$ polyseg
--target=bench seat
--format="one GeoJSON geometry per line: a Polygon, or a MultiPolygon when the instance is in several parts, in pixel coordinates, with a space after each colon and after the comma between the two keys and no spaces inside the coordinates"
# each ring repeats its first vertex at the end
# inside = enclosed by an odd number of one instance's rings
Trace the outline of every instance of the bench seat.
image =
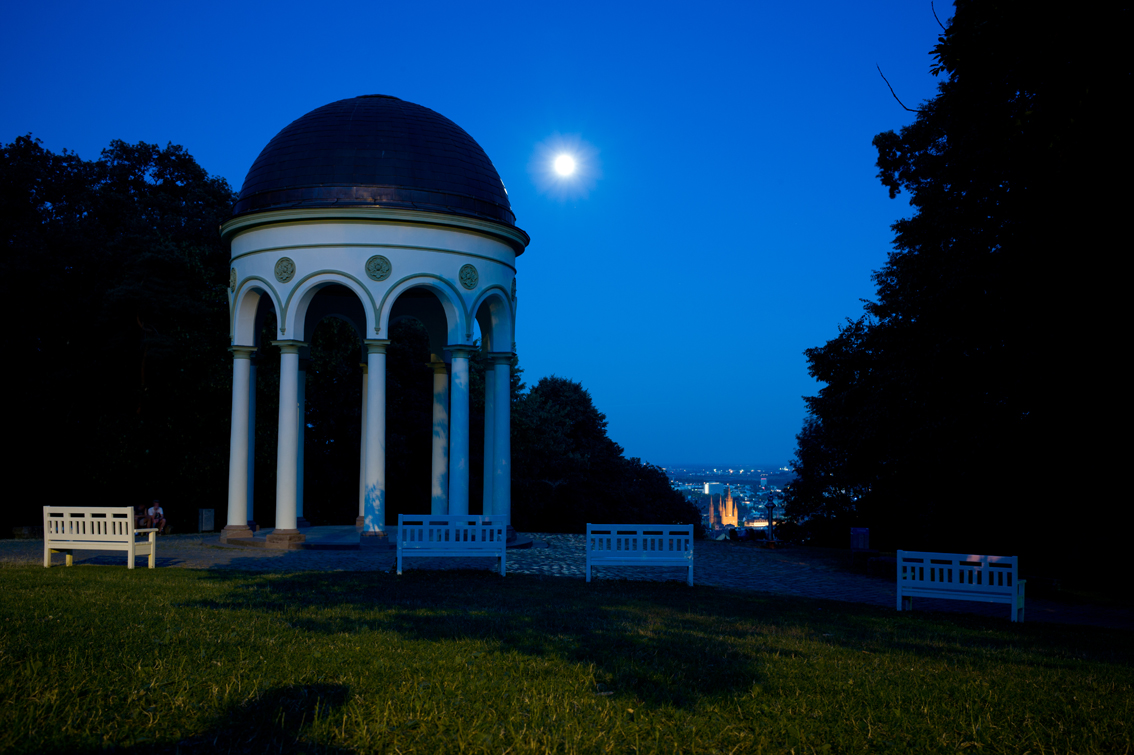
{"type": "Polygon", "coordinates": [[[586,530],[586,581],[590,583],[593,566],[636,566],[681,567],[687,569],[687,584],[693,585],[693,525],[629,524],[588,524],[586,530]]]}
{"type": "Polygon", "coordinates": [[[127,552],[127,569],[134,569],[136,556],[148,556],[148,568],[155,569],[156,551],[156,528],[138,529],[135,524],[135,512],[133,507],[98,507],[44,506],[44,568],[51,567],[51,553],[65,553],[67,566],[73,565],[73,550],[106,550],[127,552]],[[137,540],[138,535],[148,535],[147,540],[137,540]]]}
{"type": "Polygon", "coordinates": [[[498,559],[498,566],[501,576],[506,575],[507,525],[504,519],[492,516],[472,515],[413,515],[399,514],[397,538],[397,574],[402,574],[404,557],[492,557],[498,559]]]}
{"type": "Polygon", "coordinates": [[[1025,580],[1018,579],[1018,557],[1013,557],[908,551],[897,552],[897,610],[912,610],[914,597],[922,597],[990,603],[1000,603],[1009,605],[1012,622],[1025,620],[1025,580]]]}

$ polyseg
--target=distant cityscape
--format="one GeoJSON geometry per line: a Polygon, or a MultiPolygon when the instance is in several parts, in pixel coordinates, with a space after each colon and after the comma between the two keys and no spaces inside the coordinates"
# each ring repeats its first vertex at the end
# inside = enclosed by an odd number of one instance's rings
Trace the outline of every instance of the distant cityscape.
{"type": "Polygon", "coordinates": [[[663,467],[673,488],[681,493],[701,511],[706,530],[719,531],[740,527],[762,529],[768,526],[768,504],[774,504],[773,521],[778,522],[783,516],[782,502],[783,488],[795,478],[792,470],[786,466],[774,467],[719,467],[696,465],[663,467]]]}

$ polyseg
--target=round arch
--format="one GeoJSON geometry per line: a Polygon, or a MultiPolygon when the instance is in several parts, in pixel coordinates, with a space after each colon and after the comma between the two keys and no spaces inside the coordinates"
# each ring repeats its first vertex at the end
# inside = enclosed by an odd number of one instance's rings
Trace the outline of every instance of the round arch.
{"type": "Polygon", "coordinates": [[[251,277],[242,282],[233,295],[230,321],[231,325],[230,339],[233,345],[252,346],[257,345],[258,337],[257,319],[264,295],[268,297],[278,315],[282,308],[278,294],[266,280],[258,277],[251,277]]]}
{"type": "Polygon", "coordinates": [[[469,339],[466,333],[471,330],[471,325],[463,299],[452,282],[447,280],[436,274],[424,273],[407,276],[399,280],[384,293],[378,306],[378,333],[388,334],[389,319],[399,298],[411,289],[420,288],[427,290],[437,298],[445,315],[446,344],[466,343],[469,339]]]}
{"type": "Polygon", "coordinates": [[[364,340],[373,332],[376,322],[374,300],[369,290],[358,280],[352,276],[338,271],[322,271],[306,276],[293,288],[284,305],[284,313],[280,318],[280,338],[284,338],[289,333],[299,340],[306,340],[316,323],[327,315],[336,314],[354,325],[364,340]],[[308,311],[318,293],[332,286],[340,286],[354,292],[359,307],[348,307],[354,311],[335,312],[331,306],[325,313],[321,308],[315,321],[309,324],[307,320],[308,311]]]}
{"type": "Polygon", "coordinates": [[[514,339],[514,316],[513,301],[509,293],[502,286],[496,285],[488,288],[477,298],[473,310],[480,328],[485,350],[489,352],[511,352],[514,339]]]}

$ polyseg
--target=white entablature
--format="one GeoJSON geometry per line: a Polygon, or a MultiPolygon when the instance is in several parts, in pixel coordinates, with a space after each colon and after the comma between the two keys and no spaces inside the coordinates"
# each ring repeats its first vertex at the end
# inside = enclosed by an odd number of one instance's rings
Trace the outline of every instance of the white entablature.
{"type": "Polygon", "coordinates": [[[249,292],[270,296],[282,320],[279,339],[294,337],[315,291],[331,282],[348,287],[361,299],[366,315],[365,338],[385,338],[391,308],[400,292],[416,286],[428,287],[439,298],[451,322],[446,337],[451,344],[471,341],[473,319],[482,304],[491,299],[494,315],[502,321],[481,330],[509,349],[513,339],[512,286],[515,277],[516,245],[527,236],[517,229],[507,236],[486,233],[487,223],[460,223],[461,219],[416,212],[418,223],[407,221],[409,213],[360,208],[354,211],[319,212],[320,217],[306,218],[303,210],[230,220],[221,230],[232,242],[230,289],[233,343],[247,343],[253,335],[253,321],[239,308],[249,292]]]}

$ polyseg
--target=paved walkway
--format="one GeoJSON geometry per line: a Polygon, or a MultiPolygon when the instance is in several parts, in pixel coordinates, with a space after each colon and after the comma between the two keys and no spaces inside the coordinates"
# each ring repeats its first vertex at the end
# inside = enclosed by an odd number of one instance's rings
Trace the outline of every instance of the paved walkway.
{"type": "MultiPolygon", "coordinates": [[[[694,585],[699,585],[863,603],[892,608],[896,602],[894,582],[845,571],[809,558],[807,548],[766,549],[732,542],[697,541],[694,585]]],[[[391,571],[396,561],[393,549],[333,550],[272,550],[221,544],[217,534],[164,536],[158,539],[157,566],[199,569],[226,569],[252,571],[391,571]]],[[[507,572],[585,579],[584,535],[546,534],[530,534],[536,547],[509,550],[507,572]]],[[[1028,597],[1026,620],[1100,626],[1134,630],[1134,610],[1057,602],[1028,597]]],[[[685,581],[684,568],[607,567],[595,569],[595,579],[618,578],[685,581]]],[[[42,564],[42,540],[0,540],[0,565],[42,564]]],[[[918,610],[973,613],[1008,618],[1008,606],[917,599],[918,610]]],[[[406,560],[406,568],[425,569],[492,566],[493,559],[414,559],[406,560]]],[[[75,551],[75,564],[125,565],[125,556],[121,552],[75,551]]],[[[62,554],[52,557],[55,564],[64,563],[62,554]]],[[[326,532],[330,540],[342,534],[326,532]]]]}

